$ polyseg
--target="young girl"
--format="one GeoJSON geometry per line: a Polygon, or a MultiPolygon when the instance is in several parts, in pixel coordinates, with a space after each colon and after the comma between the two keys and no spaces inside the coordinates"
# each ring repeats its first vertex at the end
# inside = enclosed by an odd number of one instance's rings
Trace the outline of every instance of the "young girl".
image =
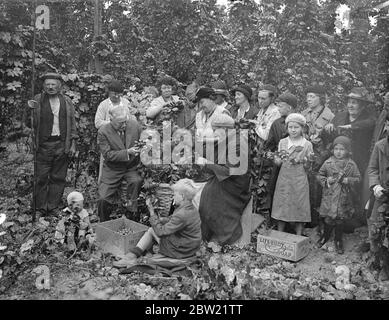
{"type": "Polygon", "coordinates": [[[361,176],[356,163],[350,158],[351,148],[351,143],[350,139],[344,136],[338,136],[333,143],[333,156],[326,160],[320,169],[317,177],[323,188],[323,192],[321,204],[319,212],[321,217],[324,218],[324,231],[319,240],[319,247],[323,246],[329,239],[334,228],[335,228],[335,248],[338,254],[343,254],[343,242],[342,240],[344,219],[350,218],[354,211],[350,190],[354,186],[360,182],[361,176]]]}
{"type": "Polygon", "coordinates": [[[280,140],[278,147],[278,151],[287,153],[288,157],[286,161],[278,157],[275,158],[275,163],[282,166],[278,177],[273,201],[272,218],[276,219],[278,224],[278,230],[283,232],[286,222],[295,223],[296,235],[302,235],[305,222],[311,222],[309,195],[309,189],[306,171],[304,165],[307,159],[313,152],[312,144],[303,137],[303,129],[306,124],[306,120],[303,115],[296,113],[292,113],[287,116],[285,122],[289,136],[280,140]]]}
{"type": "Polygon", "coordinates": [[[188,179],[181,179],[171,187],[174,193],[174,201],[177,207],[171,216],[159,218],[155,213],[152,205],[150,199],[145,200],[150,212],[150,223],[152,227],[148,229],[139,241],[134,249],[121,260],[113,264],[117,267],[126,267],[135,263],[137,258],[144,254],[152,245],[155,240],[159,245],[159,253],[167,257],[175,259],[183,259],[193,257],[200,247],[201,239],[201,223],[199,214],[193,205],[192,201],[198,190],[192,180],[188,179]]]}

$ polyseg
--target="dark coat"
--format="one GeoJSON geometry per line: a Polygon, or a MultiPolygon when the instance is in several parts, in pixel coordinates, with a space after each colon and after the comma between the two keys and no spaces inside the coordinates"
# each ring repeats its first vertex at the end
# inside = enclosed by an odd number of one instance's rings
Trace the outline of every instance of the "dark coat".
{"type": "MultiPolygon", "coordinates": [[[[254,119],[257,115],[259,111],[259,110],[255,105],[251,104],[249,109],[246,113],[244,117],[245,119],[250,120],[254,119]]],[[[238,105],[235,105],[228,109],[232,118],[235,119],[237,118],[239,107],[238,105]]]]}
{"type": "Polygon", "coordinates": [[[338,135],[344,135],[348,136],[351,140],[352,155],[353,159],[356,163],[361,173],[365,172],[369,161],[370,153],[370,146],[373,136],[373,132],[375,127],[376,119],[374,113],[369,112],[367,109],[363,109],[357,119],[350,123],[349,114],[347,111],[336,114],[332,122],[336,130],[338,126],[351,124],[351,130],[344,130],[340,129],[331,134],[332,142],[338,135]]]}
{"type": "Polygon", "coordinates": [[[285,138],[287,135],[287,129],[285,123],[285,121],[286,117],[280,117],[273,122],[270,128],[268,139],[265,141],[264,145],[264,149],[269,150],[273,152],[277,150],[278,149],[278,145],[281,139],[285,138]]]}
{"type": "Polygon", "coordinates": [[[383,130],[384,130],[386,119],[388,112],[385,110],[383,110],[380,114],[376,122],[372,140],[372,146],[371,151],[373,150],[375,143],[384,138],[383,130]]]}
{"type": "Polygon", "coordinates": [[[160,253],[168,257],[178,259],[186,258],[194,256],[197,251],[199,250],[201,242],[201,223],[199,214],[191,202],[186,202],[188,203],[181,204],[173,213],[169,218],[168,222],[164,224],[162,222],[157,216],[152,216],[150,219],[150,223],[157,236],[160,237],[160,253]]]}
{"type": "MultiPolygon", "coordinates": [[[[77,134],[75,117],[74,110],[74,106],[70,98],[62,94],[60,94],[65,101],[66,105],[66,126],[65,149],[65,153],[69,152],[72,140],[76,139],[78,137],[77,134]]],[[[37,108],[33,109],[34,115],[34,128],[36,133],[35,138],[36,146],[39,146],[39,131],[41,126],[40,122],[41,116],[41,108],[42,94],[39,94],[34,97],[34,100],[38,102],[37,108]]],[[[28,118],[27,126],[30,127],[30,119],[28,118]]]]}
{"type": "Polygon", "coordinates": [[[352,159],[347,159],[339,160],[332,156],[324,162],[319,171],[317,178],[323,188],[323,194],[319,212],[322,217],[329,217],[333,219],[346,219],[350,218],[354,212],[354,206],[353,208],[351,189],[360,182],[361,176],[356,164],[352,159]],[[336,182],[330,185],[326,184],[329,177],[337,178],[341,175],[349,181],[346,185],[340,182],[336,182]]]}
{"type": "Polygon", "coordinates": [[[117,131],[113,127],[111,123],[103,125],[98,131],[97,141],[98,143],[99,149],[104,158],[102,178],[102,183],[104,179],[104,182],[109,184],[111,180],[115,180],[122,177],[124,173],[128,170],[134,169],[139,164],[139,156],[128,155],[127,150],[133,146],[135,142],[139,140],[141,131],[141,127],[136,120],[129,119],[125,131],[126,141],[126,145],[124,145],[117,131]]]}
{"type": "MultiPolygon", "coordinates": [[[[384,138],[377,142],[374,147],[369,163],[367,171],[369,179],[369,186],[371,190],[375,185],[380,185],[385,188],[389,188],[389,142],[388,138],[384,138]]],[[[379,201],[375,202],[372,214],[370,218],[372,221],[376,221],[379,216],[377,210],[379,206],[379,201]]]]}

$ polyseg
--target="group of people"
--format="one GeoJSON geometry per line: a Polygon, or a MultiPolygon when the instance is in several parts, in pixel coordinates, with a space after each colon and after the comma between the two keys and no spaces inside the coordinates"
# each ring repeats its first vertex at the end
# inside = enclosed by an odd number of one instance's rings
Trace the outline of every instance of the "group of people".
{"type": "MultiPolygon", "coordinates": [[[[306,89],[306,100],[308,107],[300,113],[296,112],[299,106],[297,97],[287,91],[279,95],[275,86],[265,84],[256,89],[242,83],[229,92],[224,81],[218,80],[207,86],[195,88],[188,86],[184,108],[177,114],[176,125],[181,128],[192,129],[197,139],[206,141],[215,136],[215,130],[232,128],[242,119],[250,120],[255,126],[259,149],[274,153],[271,163],[265,158],[264,163],[272,167],[268,190],[267,208],[276,222],[278,230],[285,231],[288,224],[294,225],[297,235],[304,235],[304,224],[320,225],[320,245],[326,244],[335,228],[335,246],[338,253],[343,253],[342,235],[345,221],[356,214],[372,213],[368,221],[372,251],[381,246],[374,235],[381,230],[376,224],[383,221],[383,210],[378,210],[387,189],[386,169],[389,146],[386,136],[389,115],[389,92],[384,96],[384,108],[377,120],[375,113],[369,106],[372,102],[366,89],[361,87],[353,88],[347,96],[347,104],[344,111],[334,114],[326,104],[326,92],[323,86],[314,85],[306,89]],[[253,98],[253,88],[257,92],[253,98]]],[[[228,162],[220,165],[216,159],[205,159],[204,168],[208,173],[208,180],[200,186],[189,179],[180,180],[173,186],[176,209],[170,218],[161,221],[152,213],[150,221],[153,227],[144,236],[133,253],[133,258],[142,254],[154,239],[159,242],[167,256],[184,257],[192,255],[202,239],[231,245],[243,235],[240,219],[245,208],[250,200],[251,173],[233,174],[229,169],[235,165],[228,162]],[[197,206],[193,205],[197,196],[197,206]]],[[[134,107],[123,95],[123,87],[119,81],[113,80],[107,86],[108,97],[98,106],[95,118],[101,162],[99,176],[98,214],[101,221],[109,220],[114,197],[123,179],[127,182],[128,210],[137,212],[137,201],[143,180],[137,172],[140,149],[136,147],[142,128],[135,116],[134,107]]],[[[49,73],[43,76],[45,90],[35,98],[39,105],[34,111],[37,153],[36,208],[43,213],[51,212],[58,207],[63,193],[69,156],[75,152],[75,144],[77,137],[73,105],[70,99],[61,93],[61,78],[59,74],[49,73]]],[[[162,78],[158,86],[160,93],[151,103],[145,115],[152,120],[156,120],[166,106],[183,98],[174,94],[175,84],[171,77],[162,78]]],[[[234,139],[235,151],[239,151],[238,139],[234,139]]],[[[149,213],[155,212],[148,201],[149,213]]],[[[215,148],[220,147],[220,140],[216,139],[215,148]]],[[[226,136],[227,140],[234,137],[226,136]]]]}

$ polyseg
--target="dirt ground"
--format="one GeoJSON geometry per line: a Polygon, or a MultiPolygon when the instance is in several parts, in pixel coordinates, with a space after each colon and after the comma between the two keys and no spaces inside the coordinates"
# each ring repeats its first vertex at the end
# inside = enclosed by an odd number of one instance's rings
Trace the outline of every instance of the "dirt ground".
{"type": "MultiPolygon", "coordinates": [[[[243,285],[249,283],[253,287],[246,298],[253,299],[314,299],[318,300],[359,299],[365,300],[389,298],[389,281],[381,282],[377,281],[378,274],[370,271],[366,266],[367,255],[357,252],[357,247],[366,236],[366,227],[361,227],[351,234],[345,234],[345,254],[339,255],[333,252],[331,247],[324,249],[314,248],[313,242],[317,236],[313,230],[309,230],[312,248],[308,256],[296,263],[291,263],[284,260],[256,253],[254,243],[246,247],[243,254],[250,262],[252,278],[241,281],[243,285]],[[341,265],[347,266],[351,272],[351,283],[357,285],[353,291],[337,290],[335,284],[338,275],[335,274],[335,268],[341,265]]],[[[205,276],[202,270],[192,270],[193,274],[187,276],[177,275],[170,277],[137,273],[123,275],[116,269],[112,267],[112,258],[97,253],[88,261],[76,260],[68,261],[63,263],[47,264],[50,270],[50,288],[38,290],[36,286],[38,275],[30,271],[20,276],[11,290],[5,295],[0,296],[1,299],[36,299],[43,300],[47,299],[72,300],[101,299],[105,300],[142,299],[152,300],[157,299],[196,299],[209,298],[212,291],[212,281],[205,276]]],[[[221,298],[241,298],[238,288],[241,271],[236,265],[242,262],[242,250],[235,248],[231,248],[226,252],[213,252],[214,250],[203,246],[201,259],[208,268],[225,276],[221,278],[216,277],[213,281],[229,284],[233,294],[221,298]]]]}
{"type": "MultiPolygon", "coordinates": [[[[40,254],[38,260],[23,260],[15,269],[19,271],[11,286],[0,292],[0,299],[79,300],[93,299],[112,300],[197,299],[286,299],[335,300],[352,299],[365,300],[389,298],[389,281],[379,281],[378,272],[370,268],[369,253],[359,253],[357,249],[367,236],[367,227],[362,227],[344,236],[345,254],[335,254],[331,239],[328,246],[320,249],[316,247],[317,235],[313,229],[305,230],[310,238],[310,253],[300,261],[295,263],[262,254],[256,252],[256,233],[253,234],[251,243],[242,249],[228,246],[223,248],[203,244],[199,253],[197,264],[191,267],[185,272],[176,273],[169,277],[158,274],[152,275],[141,273],[120,274],[119,270],[112,267],[113,257],[96,250],[86,257],[74,256],[69,257],[61,252],[50,252],[47,256],[40,254]],[[339,275],[335,273],[335,267],[347,266],[350,271],[349,280],[351,284],[350,288],[339,289],[336,282],[339,275]],[[44,268],[39,271],[37,267],[44,268]],[[42,282],[43,277],[47,282],[42,282]]],[[[1,159],[0,172],[0,213],[5,212],[14,218],[22,215],[30,193],[24,191],[29,186],[28,176],[31,166],[22,164],[25,159],[15,157],[1,159]]],[[[0,251],[0,269],[6,270],[6,258],[7,252],[0,251]]],[[[0,288],[6,277],[5,271],[2,278],[0,274],[0,288]]],[[[31,252],[37,252],[39,248],[32,247],[31,252]]],[[[28,227],[24,232],[29,232],[28,227]]]]}

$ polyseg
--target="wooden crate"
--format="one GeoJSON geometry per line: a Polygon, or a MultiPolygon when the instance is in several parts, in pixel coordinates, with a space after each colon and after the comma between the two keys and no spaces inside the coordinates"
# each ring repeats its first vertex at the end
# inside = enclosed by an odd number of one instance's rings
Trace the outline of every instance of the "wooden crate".
{"type": "Polygon", "coordinates": [[[137,243],[149,227],[139,223],[135,222],[124,217],[121,218],[107,221],[100,223],[96,225],[96,241],[98,246],[105,252],[113,254],[113,255],[122,256],[129,253],[130,249],[136,246],[137,243]],[[132,234],[122,235],[116,231],[118,231],[125,228],[129,228],[134,231],[132,234]]]}
{"type": "Polygon", "coordinates": [[[266,254],[282,258],[288,260],[295,261],[295,262],[300,260],[309,254],[310,249],[310,245],[309,238],[288,233],[271,230],[265,235],[258,234],[257,243],[257,252],[266,254]]]}

